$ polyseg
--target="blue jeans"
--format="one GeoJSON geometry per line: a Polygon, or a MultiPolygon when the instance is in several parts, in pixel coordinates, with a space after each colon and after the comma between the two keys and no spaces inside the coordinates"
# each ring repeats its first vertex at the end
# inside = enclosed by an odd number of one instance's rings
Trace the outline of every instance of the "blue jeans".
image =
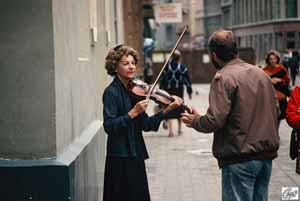
{"type": "Polygon", "coordinates": [[[272,160],[255,160],[224,166],[222,169],[222,201],[268,201],[268,187],[270,179],[272,168],[272,160]]]}

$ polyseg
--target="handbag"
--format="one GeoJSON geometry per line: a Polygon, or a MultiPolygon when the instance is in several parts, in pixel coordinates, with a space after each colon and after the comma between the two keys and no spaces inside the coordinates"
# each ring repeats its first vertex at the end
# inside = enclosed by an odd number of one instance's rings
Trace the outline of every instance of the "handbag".
{"type": "Polygon", "coordinates": [[[286,111],[288,103],[286,97],[284,100],[280,101],[279,102],[280,115],[279,117],[280,121],[281,119],[285,119],[286,115],[286,111]]]}
{"type": "Polygon", "coordinates": [[[299,174],[300,174],[300,155],[298,155],[296,162],[296,173],[299,174]]]}
{"type": "Polygon", "coordinates": [[[297,132],[294,128],[291,133],[290,144],[290,157],[292,160],[296,159],[299,155],[299,140],[297,134],[297,132]]]}
{"type": "Polygon", "coordinates": [[[290,146],[290,157],[292,160],[296,159],[296,170],[295,170],[297,174],[300,174],[300,135],[294,128],[291,133],[290,146]]]}

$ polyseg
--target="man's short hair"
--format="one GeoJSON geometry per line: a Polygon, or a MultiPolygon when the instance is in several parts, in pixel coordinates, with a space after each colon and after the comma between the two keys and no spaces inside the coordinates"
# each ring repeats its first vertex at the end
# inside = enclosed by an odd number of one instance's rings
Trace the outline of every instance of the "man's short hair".
{"type": "Polygon", "coordinates": [[[232,31],[224,30],[223,28],[212,33],[212,35],[210,36],[208,44],[209,50],[212,54],[213,51],[219,58],[225,62],[227,62],[233,59],[235,59],[238,53],[237,49],[237,45],[236,40],[232,31]]]}

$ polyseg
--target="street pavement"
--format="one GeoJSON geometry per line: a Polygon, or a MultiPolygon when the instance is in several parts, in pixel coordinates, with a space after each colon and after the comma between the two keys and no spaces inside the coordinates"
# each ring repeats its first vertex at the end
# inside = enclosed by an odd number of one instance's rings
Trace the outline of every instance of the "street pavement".
{"type": "MultiPolygon", "coordinates": [[[[209,134],[200,133],[192,129],[183,126],[183,134],[179,136],[176,134],[173,138],[167,137],[169,132],[161,127],[157,133],[152,132],[144,134],[150,158],[146,162],[149,183],[149,187],[152,201],[221,201],[221,172],[218,167],[216,159],[212,156],[211,147],[212,147],[213,135],[209,134]]],[[[282,187],[300,187],[300,175],[295,174],[295,162],[289,158],[289,142],[291,129],[284,120],[280,126],[280,142],[279,157],[273,161],[273,169],[269,189],[269,201],[277,201],[282,200],[282,187]]],[[[209,84],[194,84],[193,87],[194,92],[192,100],[185,99],[186,104],[195,107],[200,113],[204,114],[208,106],[208,100],[209,84]]],[[[153,114],[153,104],[151,103],[146,111],[153,114]]],[[[173,123],[174,127],[174,131],[177,131],[177,123],[174,119],[173,123]]]]}

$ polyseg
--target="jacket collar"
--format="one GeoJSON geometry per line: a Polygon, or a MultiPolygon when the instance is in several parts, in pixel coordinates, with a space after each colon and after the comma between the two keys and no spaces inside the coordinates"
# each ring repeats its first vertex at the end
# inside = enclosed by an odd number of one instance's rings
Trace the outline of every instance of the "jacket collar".
{"type": "Polygon", "coordinates": [[[225,66],[223,68],[227,66],[235,65],[236,64],[244,63],[246,62],[240,59],[241,58],[238,58],[234,59],[225,64],[225,66]]]}
{"type": "Polygon", "coordinates": [[[113,81],[113,83],[114,83],[120,86],[121,88],[122,86],[124,90],[128,91],[128,90],[124,85],[120,79],[116,76],[115,77],[113,81]]]}

